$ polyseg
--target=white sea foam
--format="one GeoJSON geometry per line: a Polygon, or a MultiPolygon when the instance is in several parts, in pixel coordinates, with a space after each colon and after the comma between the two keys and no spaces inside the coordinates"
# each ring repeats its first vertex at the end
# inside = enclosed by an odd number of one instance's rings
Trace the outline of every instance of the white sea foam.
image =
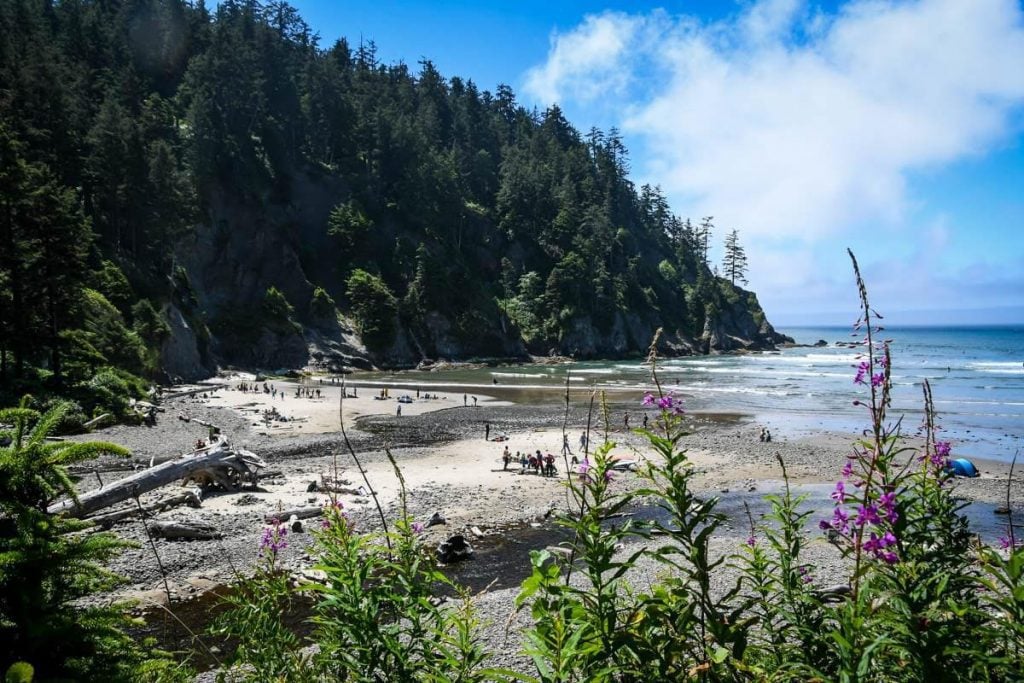
{"type": "Polygon", "coordinates": [[[991,374],[1001,374],[1024,375],[1024,364],[1015,362],[982,362],[972,362],[967,364],[968,367],[979,372],[991,374]]]}

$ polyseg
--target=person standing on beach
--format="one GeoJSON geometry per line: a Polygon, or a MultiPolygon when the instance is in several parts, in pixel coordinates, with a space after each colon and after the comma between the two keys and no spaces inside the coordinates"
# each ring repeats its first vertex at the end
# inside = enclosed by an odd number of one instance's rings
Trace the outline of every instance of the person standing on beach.
{"type": "Polygon", "coordinates": [[[629,414],[627,411],[624,416],[624,428],[625,430],[629,430],[629,414]]]}
{"type": "Polygon", "coordinates": [[[568,435],[563,433],[563,445],[562,449],[563,455],[567,454],[572,455],[572,452],[569,443],[568,435]]]}
{"type": "Polygon", "coordinates": [[[478,400],[476,396],[472,396],[472,399],[474,403],[474,407],[477,407],[477,402],[478,400]]]}
{"type": "Polygon", "coordinates": [[[401,404],[397,404],[396,412],[396,416],[400,417],[401,415],[401,404]]]}
{"type": "Polygon", "coordinates": [[[485,441],[489,441],[490,426],[489,423],[485,423],[485,441]]]}
{"type": "Polygon", "coordinates": [[[503,471],[507,469],[509,463],[511,462],[512,458],[511,454],[507,445],[506,445],[504,449],[502,457],[503,465],[503,471]]]}
{"type": "Polygon", "coordinates": [[[464,407],[468,406],[468,399],[467,394],[464,393],[463,400],[464,398],[464,407]]]}

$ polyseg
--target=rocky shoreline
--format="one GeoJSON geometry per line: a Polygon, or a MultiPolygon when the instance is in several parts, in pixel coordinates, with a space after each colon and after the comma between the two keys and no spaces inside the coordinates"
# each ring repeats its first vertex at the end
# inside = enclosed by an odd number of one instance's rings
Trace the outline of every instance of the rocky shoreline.
{"type": "MultiPolygon", "coordinates": [[[[500,454],[505,443],[512,449],[559,451],[564,423],[574,449],[589,420],[594,444],[604,437],[603,417],[582,403],[567,406],[551,403],[457,405],[415,415],[371,414],[357,418],[345,431],[390,519],[397,515],[396,489],[384,449],[388,448],[404,471],[409,485],[409,514],[422,522],[436,512],[447,518],[447,524],[426,529],[423,542],[435,545],[454,533],[464,534],[478,546],[477,558],[454,570],[454,578],[481,592],[475,599],[483,625],[480,635],[496,658],[493,664],[527,671],[532,664],[523,656],[517,633],[529,615],[511,616],[514,598],[529,566],[528,551],[560,540],[550,521],[553,511],[567,507],[566,491],[560,479],[502,470],[500,454]],[[506,443],[484,441],[483,425],[509,438],[506,443]]],[[[304,490],[307,485],[338,469],[356,486],[363,482],[339,433],[274,435],[231,408],[213,405],[200,395],[165,401],[165,411],[153,427],[115,427],[80,438],[110,441],[129,447],[136,462],[145,464],[153,457],[188,450],[209,432],[200,422],[215,423],[228,443],[255,452],[268,463],[269,477],[260,480],[258,490],[209,494],[199,509],[179,508],[158,515],[159,519],[199,522],[216,527],[222,538],[199,541],[150,540],[141,518],[128,519],[114,526],[116,534],[137,544],[120,555],[109,567],[127,580],[116,596],[140,599],[140,609],[154,603],[188,611],[205,592],[232,583],[254,566],[266,514],[296,504],[323,504],[327,496],[304,490]]],[[[758,441],[759,426],[745,416],[703,414],[686,417],[691,434],[683,441],[698,472],[695,483],[700,491],[718,498],[729,519],[712,543],[716,552],[732,553],[750,533],[742,503],[763,512],[762,494],[779,490],[782,478],[777,456],[783,457],[791,483],[810,497],[810,506],[827,504],[828,488],[845,462],[852,438],[825,433],[810,439],[790,439],[777,428],[773,443],[758,441]]],[[[1005,502],[1007,465],[981,462],[982,478],[960,481],[957,489],[986,515],[994,528],[1006,520],[992,515],[991,508],[1005,502]]],[[[609,405],[609,439],[617,443],[614,452],[641,458],[645,452],[643,437],[624,428],[620,417],[625,409],[639,416],[636,403],[609,405]]],[[[832,546],[820,538],[809,545],[823,583],[842,575],[842,561],[832,546]]],[[[310,533],[289,534],[289,546],[280,554],[283,567],[297,572],[310,566],[310,533]]],[[[379,529],[378,514],[367,496],[342,496],[348,512],[360,529],[379,529]]],[[[662,568],[641,561],[631,580],[640,587],[655,579],[662,568]]],[[[87,490],[120,474],[110,471],[81,474],[80,489],[87,490]]],[[[638,476],[627,473],[615,480],[618,487],[639,487],[638,476]]],[[[729,571],[713,578],[721,591],[734,579],[729,571]]],[[[126,464],[109,459],[96,466],[126,464]]],[[[632,514],[643,514],[642,502],[632,514]]]]}

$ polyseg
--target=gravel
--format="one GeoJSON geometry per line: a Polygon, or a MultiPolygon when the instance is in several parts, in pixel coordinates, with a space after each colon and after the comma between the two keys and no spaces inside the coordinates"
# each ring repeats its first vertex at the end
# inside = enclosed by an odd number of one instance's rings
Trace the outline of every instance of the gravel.
{"type": "MultiPolygon", "coordinates": [[[[850,450],[851,437],[831,434],[790,439],[777,426],[773,443],[758,442],[759,425],[740,415],[707,415],[687,416],[692,433],[683,440],[697,470],[693,486],[703,495],[720,497],[729,518],[712,540],[713,555],[726,556],[740,548],[751,531],[742,503],[752,504],[755,517],[764,512],[763,493],[781,490],[781,456],[791,481],[820,505],[828,496],[822,487],[835,479],[850,450]]],[[[482,625],[478,633],[493,657],[489,664],[529,672],[534,665],[524,653],[521,632],[530,622],[528,612],[513,613],[517,584],[529,570],[528,551],[559,539],[549,522],[552,508],[566,508],[565,494],[535,493],[524,479],[499,491],[500,506],[481,512],[479,525],[485,538],[475,539],[467,528],[436,527],[428,530],[424,542],[435,543],[452,533],[463,531],[481,548],[473,570],[461,570],[476,591],[497,578],[498,583],[473,598],[482,625]]],[[[111,562],[110,569],[126,578],[118,597],[128,595],[160,602],[165,577],[177,601],[245,575],[256,562],[265,505],[239,503],[216,510],[183,508],[160,514],[161,519],[197,520],[215,525],[224,537],[209,541],[149,540],[144,522],[137,518],[115,525],[114,532],[135,544],[111,562]]],[[[311,480],[330,467],[334,456],[351,463],[344,440],[337,434],[271,437],[259,434],[247,419],[227,409],[210,407],[197,397],[165,401],[165,411],[154,427],[113,427],[78,439],[111,441],[128,447],[133,453],[131,462],[145,465],[153,456],[190,451],[197,438],[206,438],[207,428],[195,423],[196,418],[217,424],[230,443],[254,451],[283,476],[308,475],[311,480]],[[179,421],[178,414],[189,415],[191,422],[179,421]]],[[[579,406],[571,407],[566,421],[564,405],[550,404],[453,408],[399,419],[384,415],[360,418],[347,435],[364,464],[384,461],[386,445],[399,461],[427,456],[436,445],[482,436],[484,422],[495,432],[515,433],[569,426],[570,435],[578,434],[588,421],[588,412],[579,406]]],[[[410,513],[417,519],[467,504],[466,488],[426,485],[409,492],[410,513]]],[[[983,462],[983,478],[960,482],[958,492],[980,504],[1006,503],[1006,464],[983,462]]],[[[847,571],[839,552],[814,529],[807,551],[817,585],[841,583],[847,571]]],[[[296,569],[309,566],[311,534],[292,534],[280,560],[286,568],[296,569]]],[[[663,566],[643,557],[628,575],[629,584],[643,590],[664,574],[663,566]]],[[[620,418],[609,418],[618,430],[610,434],[618,443],[616,451],[634,449],[643,453],[643,438],[621,430],[620,418]]],[[[713,590],[720,594],[734,584],[737,573],[725,565],[711,577],[713,590]]],[[[359,529],[379,528],[376,510],[368,506],[353,513],[359,529]]],[[[78,484],[83,491],[98,485],[97,475],[86,471],[78,484]]],[[[636,475],[626,473],[617,480],[623,489],[640,486],[636,475]]],[[[124,463],[108,456],[96,462],[97,468],[124,463]]],[[[128,473],[105,471],[98,474],[106,481],[128,473]]],[[[627,406],[611,405],[609,415],[620,416],[627,406]]],[[[242,500],[262,502],[263,496],[255,491],[242,500]]],[[[621,551],[623,556],[636,550],[632,540],[621,551]]],[[[600,434],[603,420],[590,418],[600,434]]],[[[629,408],[637,422],[641,411],[629,408]]]]}

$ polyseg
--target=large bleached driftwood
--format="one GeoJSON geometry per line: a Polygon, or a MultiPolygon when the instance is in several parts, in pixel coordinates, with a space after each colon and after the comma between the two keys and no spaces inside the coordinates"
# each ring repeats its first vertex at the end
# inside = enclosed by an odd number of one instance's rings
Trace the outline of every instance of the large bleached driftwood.
{"type": "Polygon", "coordinates": [[[255,481],[256,471],[266,464],[249,451],[235,451],[230,449],[225,442],[142,471],[83,494],[76,501],[69,499],[51,505],[47,510],[52,514],[62,513],[75,517],[82,517],[176,481],[189,478],[209,483],[217,483],[229,490],[236,490],[241,480],[255,481]]]}

